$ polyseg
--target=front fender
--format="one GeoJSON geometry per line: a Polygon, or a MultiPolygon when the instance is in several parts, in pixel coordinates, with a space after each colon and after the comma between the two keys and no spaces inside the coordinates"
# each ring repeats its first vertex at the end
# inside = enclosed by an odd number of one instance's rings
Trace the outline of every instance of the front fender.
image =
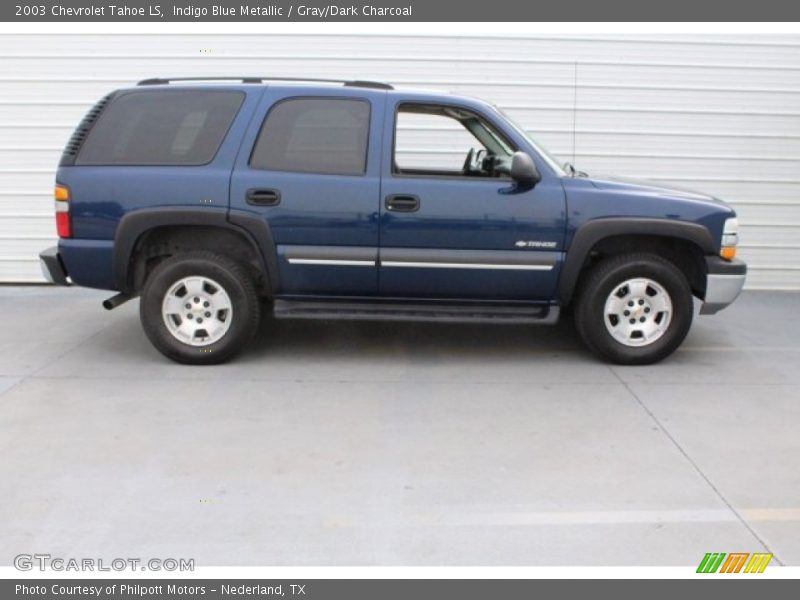
{"type": "Polygon", "coordinates": [[[558,285],[559,300],[561,304],[568,304],[572,298],[582,268],[592,248],[603,239],[621,235],[642,235],[681,239],[694,243],[706,254],[715,254],[714,242],[710,232],[702,225],[685,221],[651,218],[608,217],[596,219],[586,222],[577,229],[567,250],[558,285]]]}

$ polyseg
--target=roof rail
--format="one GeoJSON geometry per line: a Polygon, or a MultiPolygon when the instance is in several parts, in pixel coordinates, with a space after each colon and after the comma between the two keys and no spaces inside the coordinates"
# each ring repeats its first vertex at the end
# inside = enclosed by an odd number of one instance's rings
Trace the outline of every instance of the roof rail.
{"type": "Polygon", "coordinates": [[[236,81],[247,84],[258,84],[271,81],[290,82],[331,83],[338,83],[350,87],[359,87],[377,89],[390,90],[395,89],[391,85],[380,82],[357,80],[345,80],[313,78],[273,77],[178,77],[174,78],[150,78],[139,81],[137,85],[142,86],[168,84],[174,82],[211,81],[236,81]]]}

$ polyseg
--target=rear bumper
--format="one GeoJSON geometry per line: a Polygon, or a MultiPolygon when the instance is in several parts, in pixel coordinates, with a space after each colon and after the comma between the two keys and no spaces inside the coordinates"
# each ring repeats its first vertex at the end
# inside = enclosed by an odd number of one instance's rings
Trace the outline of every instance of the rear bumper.
{"type": "Polygon", "coordinates": [[[71,285],[67,278],[68,276],[66,270],[58,252],[58,247],[53,246],[40,253],[39,257],[41,270],[46,280],[51,283],[58,285],[66,286],[71,285]]]}
{"type": "Polygon", "coordinates": [[[739,260],[727,261],[719,257],[706,257],[707,271],[706,291],[703,304],[700,311],[701,315],[713,314],[730,305],[740,294],[746,279],[747,268],[745,263],[739,260]]]}

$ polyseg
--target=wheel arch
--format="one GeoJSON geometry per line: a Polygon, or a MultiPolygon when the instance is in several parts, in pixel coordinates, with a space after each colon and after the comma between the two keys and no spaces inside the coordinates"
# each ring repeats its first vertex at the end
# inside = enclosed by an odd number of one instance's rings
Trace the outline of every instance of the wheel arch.
{"type": "Polygon", "coordinates": [[[632,218],[605,218],[590,221],[578,228],[567,251],[558,286],[559,303],[566,305],[571,302],[582,274],[599,257],[629,252],[653,251],[672,260],[686,275],[693,292],[701,297],[705,292],[705,266],[704,257],[715,253],[713,238],[707,228],[696,223],[662,219],[632,218]]]}
{"type": "Polygon", "coordinates": [[[206,208],[199,209],[187,208],[160,207],[138,210],[127,214],[120,220],[115,234],[113,271],[117,289],[127,293],[135,293],[140,289],[147,272],[161,259],[182,250],[210,250],[225,253],[248,264],[256,276],[260,291],[266,295],[272,295],[278,287],[278,271],[275,245],[267,223],[263,219],[243,211],[230,211],[226,209],[206,208]]]}

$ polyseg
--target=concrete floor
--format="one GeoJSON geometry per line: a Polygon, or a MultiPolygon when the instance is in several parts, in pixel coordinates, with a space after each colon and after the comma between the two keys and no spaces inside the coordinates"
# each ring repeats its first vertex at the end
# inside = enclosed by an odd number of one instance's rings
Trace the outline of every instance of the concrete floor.
{"type": "Polygon", "coordinates": [[[707,551],[772,551],[781,564],[800,564],[800,294],[745,293],[734,306],[716,316],[699,318],[683,347],[665,363],[650,367],[619,368],[601,363],[583,351],[569,322],[550,328],[500,326],[266,321],[255,345],[228,366],[187,368],[167,361],[150,346],[139,325],[136,300],[110,313],[99,307],[105,293],[76,289],[0,287],[0,483],[0,564],[8,565],[17,553],[44,552],[65,557],[194,557],[198,566],[314,564],[696,565],[707,551]]]}

